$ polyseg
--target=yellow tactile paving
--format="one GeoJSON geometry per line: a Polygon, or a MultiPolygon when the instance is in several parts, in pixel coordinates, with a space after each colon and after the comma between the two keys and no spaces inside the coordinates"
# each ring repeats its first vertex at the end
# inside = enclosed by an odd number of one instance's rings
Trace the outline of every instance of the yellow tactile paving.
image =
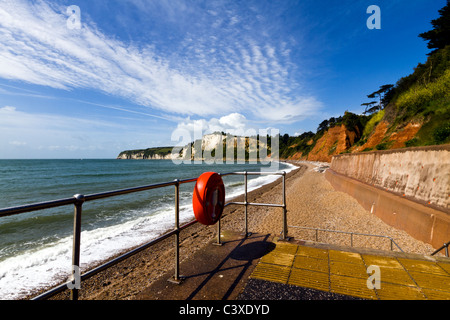
{"type": "Polygon", "coordinates": [[[254,278],[266,280],[274,282],[280,282],[286,284],[289,277],[290,272],[290,268],[288,267],[263,263],[259,263],[256,267],[252,274],[253,279],[254,278]]]}
{"type": "Polygon", "coordinates": [[[328,259],[328,250],[323,249],[319,248],[308,247],[304,246],[299,246],[298,250],[297,251],[297,255],[300,255],[314,257],[320,259],[328,259]]]}
{"type": "Polygon", "coordinates": [[[420,272],[410,272],[410,274],[419,287],[424,288],[450,292],[450,277],[446,276],[437,275],[429,276],[431,275],[426,273],[420,272]]]}
{"type": "Polygon", "coordinates": [[[299,247],[299,246],[287,243],[278,242],[277,244],[276,242],[276,251],[278,252],[282,252],[282,253],[295,255],[296,254],[299,247]]]}
{"type": "Polygon", "coordinates": [[[362,259],[361,255],[358,253],[341,251],[333,250],[329,250],[329,256],[330,260],[335,261],[340,261],[349,263],[360,264],[364,265],[364,261],[362,259]]]}
{"type": "Polygon", "coordinates": [[[296,255],[294,260],[293,267],[296,268],[301,268],[310,270],[323,272],[328,273],[329,271],[329,265],[328,260],[315,258],[315,257],[304,256],[300,255],[296,255]]]}
{"type": "Polygon", "coordinates": [[[294,260],[295,256],[296,255],[290,254],[288,254],[281,252],[274,251],[270,253],[261,258],[261,262],[286,266],[291,266],[294,260]]]}
{"type": "Polygon", "coordinates": [[[377,299],[376,292],[372,289],[368,289],[366,281],[367,279],[331,274],[330,277],[330,291],[335,293],[364,298],[367,299],[377,299]]]}
{"type": "Polygon", "coordinates": [[[447,272],[450,276],[450,261],[449,263],[439,262],[438,261],[437,265],[447,272]]]}
{"type": "Polygon", "coordinates": [[[450,300],[450,292],[443,291],[430,289],[424,288],[422,288],[422,291],[429,300],[450,300]]]}
{"type": "Polygon", "coordinates": [[[372,265],[376,265],[380,267],[386,267],[403,269],[402,265],[396,258],[379,256],[371,255],[362,255],[363,258],[366,265],[367,266],[372,265]]]}
{"type": "Polygon", "coordinates": [[[412,278],[404,269],[387,267],[380,267],[380,280],[383,284],[384,282],[393,284],[411,286],[415,286],[416,284],[412,278]]]}
{"type": "Polygon", "coordinates": [[[329,291],[329,274],[327,273],[309,270],[303,269],[297,269],[293,268],[291,272],[289,277],[288,284],[304,287],[316,289],[324,291],[329,291]]]}
{"type": "Polygon", "coordinates": [[[431,261],[427,261],[408,259],[399,258],[400,263],[403,265],[408,272],[422,272],[430,274],[448,276],[448,273],[444,270],[436,263],[431,261]]]}
{"type": "Polygon", "coordinates": [[[426,299],[426,298],[419,288],[415,286],[407,286],[389,283],[380,282],[380,289],[376,289],[377,294],[380,300],[422,300],[426,299]]]}
{"type": "Polygon", "coordinates": [[[250,277],[309,288],[368,299],[395,300],[418,300],[425,299],[450,300],[450,262],[419,260],[400,257],[375,255],[320,248],[281,242],[277,242],[275,249],[263,256],[250,277]],[[366,269],[370,266],[379,266],[380,288],[368,288],[368,277],[374,275],[373,271],[369,274],[366,269]]]}
{"type": "Polygon", "coordinates": [[[345,262],[337,261],[331,261],[330,264],[330,272],[331,274],[348,276],[360,278],[367,279],[369,275],[368,276],[367,270],[365,266],[361,264],[354,264],[345,262]]]}

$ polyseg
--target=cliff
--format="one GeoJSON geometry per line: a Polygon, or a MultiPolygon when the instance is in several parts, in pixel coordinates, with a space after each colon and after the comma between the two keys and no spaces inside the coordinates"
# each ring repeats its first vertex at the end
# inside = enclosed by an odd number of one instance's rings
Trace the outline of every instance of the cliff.
{"type": "Polygon", "coordinates": [[[348,150],[353,144],[358,137],[357,132],[349,130],[343,123],[342,125],[331,128],[325,132],[322,137],[318,139],[310,153],[308,154],[307,159],[310,161],[315,161],[330,162],[333,155],[342,153],[348,150]]]}
{"type": "Polygon", "coordinates": [[[149,160],[162,160],[160,159],[168,160],[172,159],[172,147],[161,147],[157,148],[153,148],[134,150],[130,150],[124,151],[119,154],[117,159],[127,160],[125,159],[142,160],[142,159],[149,160]]]}
{"type": "MultiPolygon", "coordinates": [[[[402,78],[394,85],[382,85],[379,90],[367,96],[372,99],[374,95],[380,98],[379,104],[369,109],[360,115],[347,112],[341,117],[324,120],[319,126],[316,133],[308,132],[296,137],[282,136],[280,146],[280,157],[286,159],[306,160],[331,162],[332,156],[345,153],[364,152],[375,150],[389,150],[410,147],[415,147],[450,144],[450,44],[430,55],[424,64],[419,63],[412,74],[402,78]]],[[[378,101],[361,104],[369,107],[378,101]]]]}
{"type": "Polygon", "coordinates": [[[257,137],[242,137],[227,135],[220,133],[212,133],[214,134],[204,135],[201,140],[194,141],[183,147],[170,147],[154,148],[124,151],[120,153],[117,159],[122,159],[169,160],[186,160],[184,159],[194,160],[222,157],[224,159],[231,157],[238,160],[247,159],[255,159],[259,157],[260,150],[265,149],[265,154],[270,155],[270,146],[262,141],[257,139],[257,137]]]}

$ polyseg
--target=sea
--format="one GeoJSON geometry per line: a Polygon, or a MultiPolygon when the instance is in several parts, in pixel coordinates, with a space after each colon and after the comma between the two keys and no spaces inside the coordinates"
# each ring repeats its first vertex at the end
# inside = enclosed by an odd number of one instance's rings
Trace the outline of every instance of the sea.
{"type": "MultiPolygon", "coordinates": [[[[280,172],[288,172],[296,168],[292,165],[281,162],[271,168],[267,165],[259,164],[204,164],[176,164],[169,160],[63,159],[65,160],[0,160],[0,209],[60,199],[69,198],[76,194],[86,195],[183,179],[195,178],[208,171],[223,173],[246,171],[252,172],[269,171],[274,167],[280,172]]],[[[67,281],[71,273],[74,211],[72,205],[4,217],[0,217],[0,300],[14,300],[23,298],[38,290],[67,281]]],[[[82,222],[80,270],[83,272],[121,252],[147,242],[174,228],[174,186],[87,202],[83,205],[82,222]]],[[[180,224],[195,220],[192,208],[192,192],[196,183],[188,183],[180,185],[180,224]]],[[[223,176],[227,200],[244,193],[244,176],[223,176]]],[[[257,176],[249,175],[248,180],[248,190],[250,191],[281,178],[278,176],[257,176]]]]}

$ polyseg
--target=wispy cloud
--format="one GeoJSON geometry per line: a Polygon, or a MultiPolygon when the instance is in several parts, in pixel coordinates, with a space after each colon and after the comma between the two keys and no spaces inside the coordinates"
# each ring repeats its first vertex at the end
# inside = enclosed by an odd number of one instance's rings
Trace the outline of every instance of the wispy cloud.
{"type": "Polygon", "coordinates": [[[85,119],[81,117],[76,117],[23,111],[13,106],[0,107],[0,158],[54,157],[58,156],[58,152],[70,157],[87,157],[95,151],[104,157],[115,157],[118,152],[131,147],[143,147],[154,144],[150,132],[141,131],[140,126],[146,126],[145,122],[141,124],[133,120],[136,131],[130,131],[128,125],[115,122],[96,119],[85,119]]]}
{"type": "Polygon", "coordinates": [[[317,112],[321,105],[314,97],[305,94],[293,73],[299,73],[290,59],[289,47],[282,41],[274,41],[265,35],[256,35],[250,18],[240,15],[235,9],[217,5],[201,11],[201,18],[194,8],[169,1],[149,2],[133,0],[134,4],[144,10],[164,11],[168,20],[173,24],[180,23],[179,28],[189,23],[193,24],[183,35],[182,41],[177,48],[171,47],[172,51],[161,52],[151,43],[135,45],[129,44],[103,33],[86,19],[82,20],[82,30],[70,30],[66,24],[65,8],[45,1],[3,0],[0,5],[0,77],[65,90],[71,90],[79,88],[96,90],[130,100],[134,103],[156,109],[169,114],[205,117],[220,116],[238,112],[247,114],[256,120],[266,121],[291,122],[317,112]],[[195,30],[193,20],[198,18],[202,31],[195,30]],[[182,14],[190,13],[181,20],[182,14]]]}

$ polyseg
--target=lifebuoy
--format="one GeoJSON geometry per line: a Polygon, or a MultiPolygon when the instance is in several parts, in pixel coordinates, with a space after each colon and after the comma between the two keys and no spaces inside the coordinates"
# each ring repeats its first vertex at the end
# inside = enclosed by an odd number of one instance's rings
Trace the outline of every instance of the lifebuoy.
{"type": "Polygon", "coordinates": [[[221,177],[219,174],[212,172],[205,172],[197,180],[193,194],[193,206],[194,214],[198,222],[199,222],[205,225],[214,225],[220,218],[223,212],[225,201],[225,188],[221,177]]]}

